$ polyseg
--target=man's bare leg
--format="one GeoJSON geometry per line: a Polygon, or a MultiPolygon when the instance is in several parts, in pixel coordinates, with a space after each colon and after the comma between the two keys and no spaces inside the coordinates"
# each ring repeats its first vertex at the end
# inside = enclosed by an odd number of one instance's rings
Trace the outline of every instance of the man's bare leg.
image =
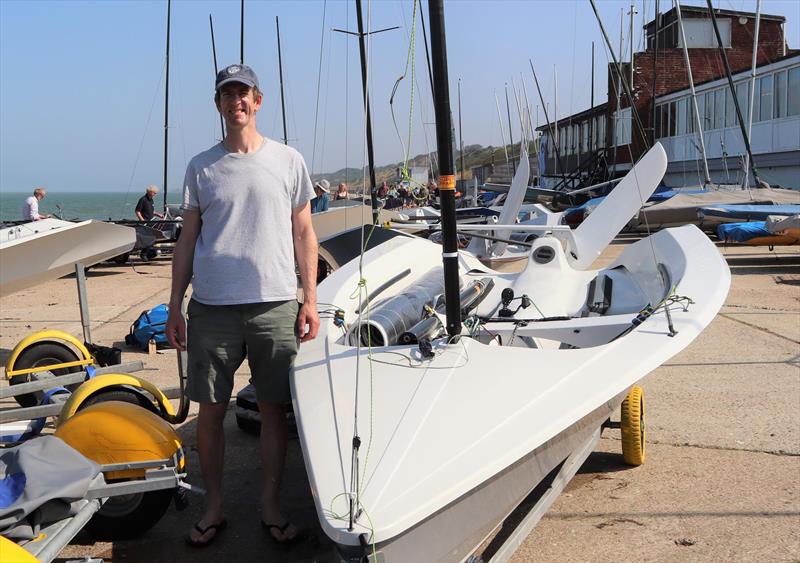
{"type": "MultiPolygon", "coordinates": [[[[262,513],[262,521],[266,524],[283,526],[288,520],[279,508],[278,495],[285,463],[287,444],[287,425],[284,405],[258,401],[261,420],[260,447],[263,470],[262,513]]],[[[277,541],[286,541],[296,537],[297,529],[291,525],[282,533],[273,527],[269,531],[277,541]]]]}
{"type": "MultiPolygon", "coordinates": [[[[197,422],[197,434],[198,450],[204,485],[206,489],[205,510],[202,518],[197,525],[200,529],[205,529],[210,525],[219,524],[223,519],[222,481],[224,462],[224,450],[225,444],[223,424],[228,402],[200,404],[197,422]]],[[[201,535],[193,528],[190,533],[192,541],[204,543],[212,538],[217,530],[210,529],[201,535]]]]}

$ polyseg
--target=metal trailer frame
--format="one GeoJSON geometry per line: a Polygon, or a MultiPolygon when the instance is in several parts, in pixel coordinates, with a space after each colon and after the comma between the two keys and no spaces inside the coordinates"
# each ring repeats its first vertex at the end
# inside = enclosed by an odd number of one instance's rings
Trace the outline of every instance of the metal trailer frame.
{"type": "MultiPolygon", "coordinates": [[[[178,473],[174,467],[170,467],[171,460],[166,459],[148,461],[100,465],[100,472],[93,480],[76,514],[47,526],[41,530],[44,539],[19,542],[20,546],[44,563],[52,562],[59,554],[74,538],[100,509],[109,497],[181,487],[189,490],[193,488],[184,482],[185,473],[178,473]],[[105,481],[104,472],[146,468],[144,480],[134,480],[111,483],[105,481]]],[[[86,561],[102,561],[102,560],[86,558],[86,561]]]]}

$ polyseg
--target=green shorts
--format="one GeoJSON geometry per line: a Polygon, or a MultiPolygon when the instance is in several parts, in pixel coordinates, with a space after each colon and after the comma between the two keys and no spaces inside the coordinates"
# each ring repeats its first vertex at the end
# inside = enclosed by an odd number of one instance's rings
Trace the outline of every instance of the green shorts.
{"type": "Polygon", "coordinates": [[[247,356],[258,401],[273,403],[290,403],[289,374],[297,353],[299,342],[295,328],[299,305],[296,300],[232,305],[206,305],[192,299],[189,303],[187,344],[188,354],[188,377],[186,393],[191,400],[201,403],[229,402],[233,390],[234,374],[247,356]]]}

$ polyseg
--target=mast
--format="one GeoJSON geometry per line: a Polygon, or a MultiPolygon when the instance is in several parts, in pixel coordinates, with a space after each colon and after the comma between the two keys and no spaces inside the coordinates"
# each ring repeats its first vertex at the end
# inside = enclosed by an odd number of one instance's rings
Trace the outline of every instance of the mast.
{"type": "MultiPolygon", "coordinates": [[[[215,78],[218,72],[218,68],[216,52],[215,43],[215,36],[214,32],[212,15],[209,13],[209,20],[211,37],[212,51],[214,70],[215,78]]],[[[224,123],[221,113],[219,116],[222,139],[224,140],[225,136],[224,123]]]]}
{"type": "MultiPolygon", "coordinates": [[[[591,81],[590,104],[590,108],[594,109],[594,96],[595,68],[595,64],[594,41],[592,41],[591,48],[591,81]]],[[[594,152],[594,133],[593,126],[594,118],[589,118],[589,151],[590,153],[594,152]]]]}
{"type": "Polygon", "coordinates": [[[434,87],[437,148],[439,159],[439,184],[443,240],[443,266],[444,272],[447,333],[452,340],[461,333],[461,320],[459,290],[458,255],[455,210],[455,179],[451,148],[453,143],[451,121],[443,0],[429,0],[429,20],[431,28],[431,44],[434,87]]]}
{"type": "Polygon", "coordinates": [[[699,143],[703,163],[704,181],[705,185],[710,185],[711,182],[706,153],[702,123],[698,109],[696,95],[691,66],[682,19],[681,9],[678,1],[676,0],[675,3],[678,22],[683,48],[684,61],[686,65],[691,94],[691,98],[693,106],[693,113],[695,117],[695,125],[698,131],[699,143]]]}
{"type": "Polygon", "coordinates": [[[511,155],[511,159],[513,174],[517,173],[516,172],[516,162],[514,159],[513,154],[514,146],[512,132],[512,124],[511,120],[508,93],[507,82],[505,85],[505,95],[507,110],[507,115],[509,131],[509,138],[511,155]]]}
{"type": "Polygon", "coordinates": [[[464,173],[465,175],[464,158],[463,131],[462,121],[461,104],[461,80],[459,77],[458,84],[458,108],[459,130],[460,159],[462,186],[465,182],[465,180],[464,173]]]}
{"type": "Polygon", "coordinates": [[[502,143],[506,162],[507,163],[509,162],[508,151],[505,141],[502,119],[502,116],[499,105],[499,100],[497,96],[496,92],[494,92],[496,104],[496,107],[498,115],[498,120],[500,128],[501,138],[502,143]]]}
{"type": "Polygon", "coordinates": [[[165,82],[165,99],[164,122],[164,150],[163,173],[163,210],[166,215],[167,209],[168,179],[168,119],[169,97],[169,64],[170,42],[170,28],[171,6],[171,0],[167,0],[167,19],[166,42],[166,59],[165,82]]]}
{"type": "Polygon", "coordinates": [[[241,0],[240,5],[240,64],[244,64],[244,0],[241,0]]]}
{"type": "Polygon", "coordinates": [[[276,15],[276,24],[277,40],[278,52],[279,74],[281,101],[281,105],[283,125],[284,144],[288,145],[288,138],[285,105],[284,85],[282,68],[281,42],[280,38],[279,19],[276,15]]]}
{"type": "MultiPolygon", "coordinates": [[[[659,0],[655,0],[654,29],[653,54],[652,75],[651,118],[651,140],[654,145],[656,141],[656,118],[657,118],[655,101],[656,95],[657,73],[658,45],[658,38],[660,18],[659,7],[659,0]]],[[[681,0],[675,0],[678,2],[681,0]]]]}
{"type": "MultiPolygon", "coordinates": [[[[631,109],[632,121],[637,125],[637,131],[640,135],[645,149],[649,148],[649,144],[645,135],[644,128],[638,113],[635,107],[635,99],[631,90],[626,80],[620,80],[629,103],[631,109]]],[[[596,5],[595,0],[589,0],[612,59],[614,65],[621,74],[621,68],[604,26],[596,5]]],[[[631,143],[633,140],[633,127],[631,127],[631,143]]]]}
{"type": "Polygon", "coordinates": [[[634,79],[634,18],[637,13],[635,5],[631,3],[629,12],[630,18],[629,32],[630,52],[630,85],[633,89],[634,79]]]}
{"type": "Polygon", "coordinates": [[[377,217],[379,212],[377,198],[372,133],[371,116],[368,89],[367,64],[366,56],[365,35],[363,27],[363,21],[361,5],[361,0],[356,0],[356,6],[359,44],[361,65],[362,85],[363,94],[366,117],[366,136],[370,182],[370,195],[373,218],[373,223],[377,222],[377,217]]]}
{"type": "MultiPolygon", "coordinates": [[[[535,83],[547,125],[550,132],[551,139],[553,143],[554,153],[556,156],[555,164],[561,168],[563,175],[563,165],[561,165],[561,156],[558,145],[557,124],[557,120],[554,125],[550,120],[547,109],[547,105],[544,100],[535,70],[531,59],[528,60],[531,68],[535,83]]],[[[557,115],[553,117],[557,119],[557,115]]],[[[556,174],[559,171],[555,170],[556,174]]]]}
{"type": "MultiPolygon", "coordinates": [[[[614,120],[614,160],[612,176],[616,176],[617,159],[618,149],[618,132],[619,118],[622,83],[622,77],[621,68],[619,65],[615,65],[617,76],[616,101],[616,116],[614,120]]],[[[623,46],[623,10],[620,8],[620,53],[622,52],[623,46]]]]}
{"type": "Polygon", "coordinates": [[[731,71],[727,56],[724,47],[711,0],[706,0],[720,51],[723,61],[729,86],[737,115],[738,121],[749,160],[749,163],[752,170],[754,179],[757,186],[762,183],[753,158],[749,137],[744,122],[736,93],[731,71]]]}
{"type": "MultiPolygon", "coordinates": [[[[761,0],[757,0],[757,5],[752,59],[751,68],[751,75],[749,91],[749,102],[748,121],[747,132],[750,136],[752,128],[752,121],[754,101],[754,94],[756,74],[758,41],[760,24],[761,0]]],[[[744,185],[749,189],[749,154],[745,156],[745,172],[744,185]]]]}
{"type": "MultiPolygon", "coordinates": [[[[558,124],[558,101],[557,80],[557,76],[556,67],[554,63],[554,113],[556,137],[555,140],[557,146],[559,133],[558,124]]],[[[560,171],[564,178],[564,181],[566,181],[566,177],[567,171],[563,164],[559,155],[558,163],[560,171]]],[[[565,149],[568,136],[565,130],[565,149]]]]}

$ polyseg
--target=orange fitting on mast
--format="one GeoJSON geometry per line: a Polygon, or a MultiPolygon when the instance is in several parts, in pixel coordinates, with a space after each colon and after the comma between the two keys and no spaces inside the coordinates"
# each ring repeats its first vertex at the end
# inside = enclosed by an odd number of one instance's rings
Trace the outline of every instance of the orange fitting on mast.
{"type": "Polygon", "coordinates": [[[444,175],[439,177],[439,181],[438,186],[440,191],[445,190],[454,191],[456,184],[456,179],[455,175],[444,175]]]}

